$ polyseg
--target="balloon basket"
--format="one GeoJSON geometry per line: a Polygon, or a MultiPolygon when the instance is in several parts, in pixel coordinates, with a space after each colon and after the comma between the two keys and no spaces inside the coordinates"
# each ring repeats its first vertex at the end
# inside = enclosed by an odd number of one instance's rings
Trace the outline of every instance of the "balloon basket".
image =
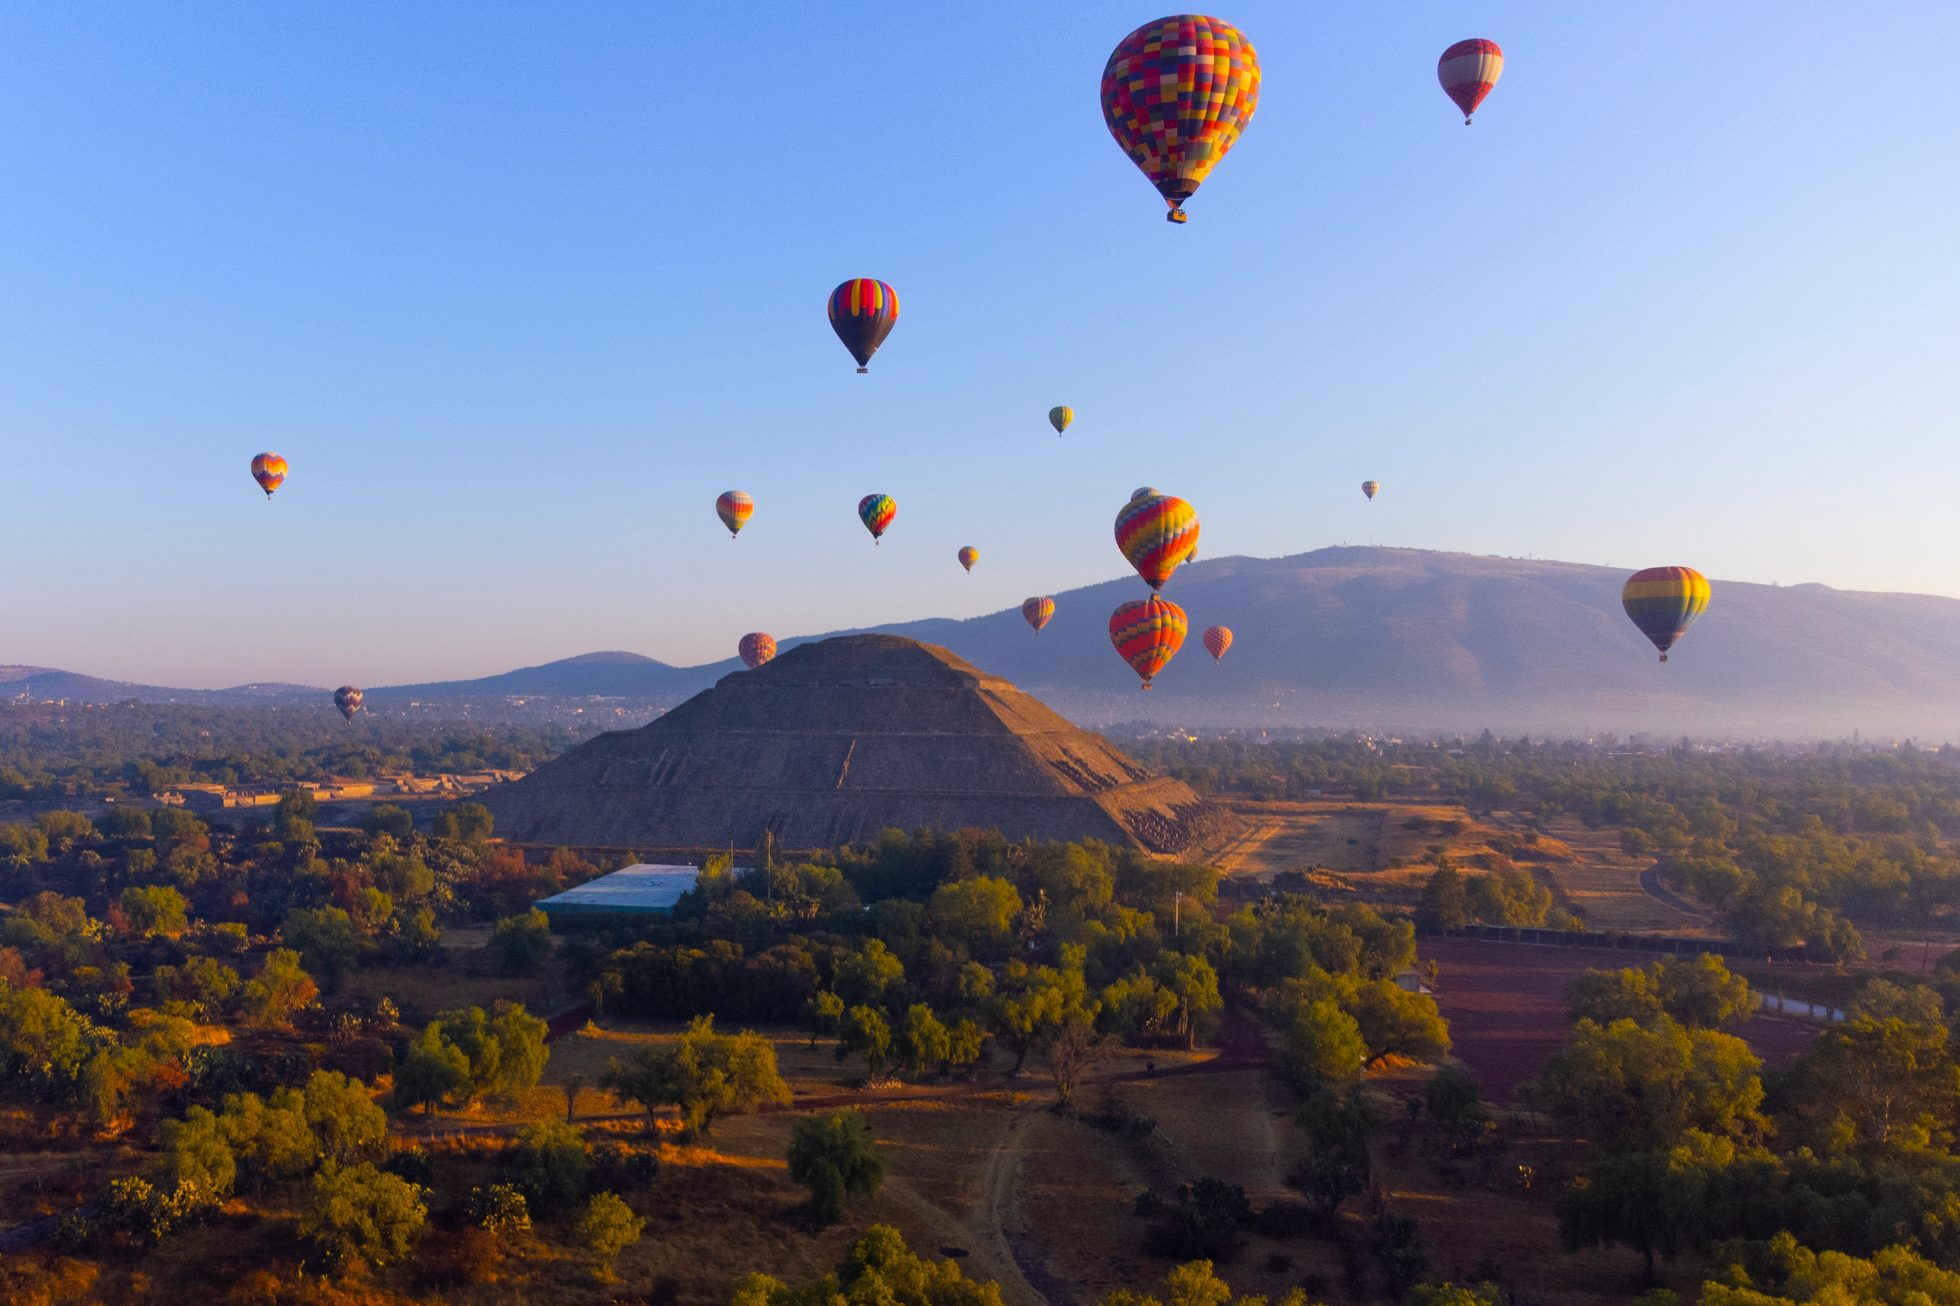
{"type": "Polygon", "coordinates": [[[1172,209],[1167,214],[1166,220],[1171,223],[1180,225],[1188,222],[1188,215],[1179,209],[1172,209]]]}
{"type": "Polygon", "coordinates": [[[859,374],[868,374],[868,366],[860,366],[855,370],[859,374]]]}

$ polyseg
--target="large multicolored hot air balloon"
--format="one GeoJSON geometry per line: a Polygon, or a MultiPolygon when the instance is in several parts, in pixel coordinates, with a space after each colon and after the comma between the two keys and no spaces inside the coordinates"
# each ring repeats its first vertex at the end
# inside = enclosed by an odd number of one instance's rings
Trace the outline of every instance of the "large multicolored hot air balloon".
{"type": "Polygon", "coordinates": [[[972,546],[964,546],[958,552],[958,561],[969,574],[980,557],[979,550],[972,546]]]}
{"type": "Polygon", "coordinates": [[[1131,500],[1120,510],[1115,523],[1115,536],[1119,549],[1153,590],[1160,589],[1179,565],[1196,553],[1200,529],[1195,511],[1186,501],[1171,495],[1153,494],[1131,500]]]}
{"type": "Polygon", "coordinates": [[[1622,597],[1624,610],[1635,625],[1659,649],[1661,662],[1668,661],[1668,651],[1709,604],[1711,593],[1709,582],[1697,570],[1682,566],[1665,566],[1638,570],[1625,584],[1622,597]]]}
{"type": "Polygon", "coordinates": [[[1100,83],[1104,118],[1113,137],[1165,199],[1172,223],[1187,221],[1181,207],[1236,142],[1257,107],[1261,75],[1255,51],[1242,32],[1216,18],[1187,14],[1162,18],[1138,28],[1121,41],[1110,56],[1100,83]]]}
{"type": "Polygon", "coordinates": [[[778,645],[772,636],[763,632],[751,632],[741,638],[738,645],[738,652],[742,661],[749,670],[753,670],[775,658],[778,645]]]}
{"type": "Polygon", "coordinates": [[[1132,491],[1129,501],[1133,502],[1148,497],[1157,495],[1159,491],[1154,487],[1148,486],[1142,486],[1132,491]]]}
{"type": "Polygon", "coordinates": [[[355,714],[362,710],[364,695],[362,689],[349,685],[345,685],[334,691],[333,700],[338,709],[346,719],[351,720],[355,714]]]}
{"type": "Polygon", "coordinates": [[[1050,408],[1048,415],[1048,419],[1058,435],[1064,432],[1073,421],[1073,408],[1063,405],[1050,408]]]}
{"type": "Polygon", "coordinates": [[[1188,631],[1187,616],[1178,605],[1154,594],[1144,600],[1125,602],[1112,614],[1109,624],[1111,642],[1117,651],[1141,678],[1143,690],[1151,689],[1153,677],[1164,668],[1180,649],[1188,631]]]}
{"type": "Polygon", "coordinates": [[[732,538],[736,537],[752,516],[754,509],[753,498],[748,494],[738,490],[729,490],[717,497],[715,508],[716,512],[723,525],[729,530],[732,538]]]}
{"type": "Polygon", "coordinates": [[[889,284],[871,278],[853,278],[842,283],[833,292],[828,301],[828,317],[835,333],[859,364],[857,372],[868,372],[868,362],[890,333],[899,316],[898,296],[889,284]]]}
{"type": "Polygon", "coordinates": [[[860,519],[877,543],[896,517],[896,502],[887,494],[870,494],[861,499],[857,509],[860,519]]]}
{"type": "Polygon", "coordinates": [[[1031,597],[1024,601],[1021,611],[1026,621],[1038,635],[1053,617],[1056,609],[1055,600],[1050,596],[1031,597]]]}
{"type": "Polygon", "coordinates": [[[1221,660],[1225,653],[1232,645],[1234,636],[1230,628],[1222,625],[1215,625],[1206,629],[1202,635],[1203,644],[1216,661],[1221,660]]]}
{"type": "Polygon", "coordinates": [[[251,474],[268,498],[280,487],[288,472],[287,461],[280,455],[273,452],[264,452],[251,459],[251,474]]]}
{"type": "Polygon", "coordinates": [[[1380,483],[1375,480],[1366,480],[1361,484],[1361,489],[1365,497],[1371,501],[1379,491],[1380,483]]]}
{"type": "Polygon", "coordinates": [[[1496,43],[1485,39],[1471,39],[1457,42],[1445,50],[1438,63],[1438,79],[1446,93],[1463,113],[1465,126],[1471,125],[1472,116],[1499,79],[1503,65],[1502,51],[1496,43]]]}

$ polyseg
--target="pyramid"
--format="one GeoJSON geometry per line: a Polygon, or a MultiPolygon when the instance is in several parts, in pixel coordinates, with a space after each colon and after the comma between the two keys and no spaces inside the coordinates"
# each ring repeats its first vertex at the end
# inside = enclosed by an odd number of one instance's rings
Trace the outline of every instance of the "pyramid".
{"type": "Polygon", "coordinates": [[[600,735],[516,782],[485,793],[498,834],[514,842],[680,849],[753,848],[769,830],[785,850],[817,850],[870,839],[883,829],[995,829],[1010,839],[1099,840],[1163,855],[1187,854],[1236,828],[1236,818],[1177,781],[1148,772],[1100,737],[1081,730],[1029,695],[940,648],[897,636],[856,634],[798,646],[756,670],[732,673],[641,729],[600,735]]]}

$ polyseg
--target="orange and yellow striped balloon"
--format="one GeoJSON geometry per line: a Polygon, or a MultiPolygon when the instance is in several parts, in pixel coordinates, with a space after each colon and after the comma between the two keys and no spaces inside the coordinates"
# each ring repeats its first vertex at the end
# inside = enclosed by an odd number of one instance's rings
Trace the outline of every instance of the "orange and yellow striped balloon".
{"type": "Polygon", "coordinates": [[[1188,632],[1188,622],[1185,612],[1177,605],[1155,594],[1146,599],[1124,603],[1115,610],[1108,623],[1112,645],[1142,680],[1142,689],[1150,689],[1155,675],[1160,673],[1182,646],[1188,632]]]}
{"type": "Polygon", "coordinates": [[[1152,494],[1131,499],[1119,512],[1115,524],[1115,538],[1121,552],[1153,590],[1160,589],[1179,565],[1195,555],[1201,528],[1192,505],[1175,496],[1152,494]]]}
{"type": "Polygon", "coordinates": [[[1022,616],[1038,635],[1052,618],[1056,610],[1056,603],[1052,597],[1037,596],[1026,599],[1022,606],[1022,616]]]}
{"type": "Polygon", "coordinates": [[[729,530],[732,538],[738,535],[753,514],[754,504],[751,495],[738,490],[730,490],[721,494],[716,501],[716,512],[723,525],[729,530]]]}
{"type": "Polygon", "coordinates": [[[1662,663],[1668,661],[1668,651],[1709,605],[1711,588],[1706,578],[1693,568],[1682,566],[1664,566],[1644,569],[1631,576],[1623,588],[1623,608],[1636,626],[1659,650],[1662,663]]]}
{"type": "Polygon", "coordinates": [[[251,459],[251,474],[268,498],[280,487],[288,472],[287,461],[280,455],[273,452],[264,452],[251,459]]]}

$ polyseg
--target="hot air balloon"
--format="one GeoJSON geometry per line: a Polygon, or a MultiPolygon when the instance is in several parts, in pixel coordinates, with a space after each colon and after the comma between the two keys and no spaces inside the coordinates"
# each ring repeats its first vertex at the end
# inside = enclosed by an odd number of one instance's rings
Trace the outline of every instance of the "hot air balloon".
{"type": "Polygon", "coordinates": [[[896,517],[896,503],[890,496],[882,494],[870,494],[861,499],[858,508],[858,515],[877,543],[896,517]]]}
{"type": "Polygon", "coordinates": [[[833,292],[828,301],[828,316],[834,331],[859,364],[857,372],[868,372],[868,362],[890,333],[900,314],[897,294],[888,283],[868,278],[853,278],[842,283],[833,292]]]}
{"type": "Polygon", "coordinates": [[[739,656],[749,670],[753,670],[776,657],[777,645],[773,637],[763,632],[751,632],[742,637],[738,645],[739,656]]]}
{"type": "Polygon", "coordinates": [[[715,508],[716,512],[723,525],[729,530],[732,538],[736,537],[749,520],[754,510],[753,498],[748,494],[738,490],[729,490],[717,497],[715,508]]]}
{"type": "Polygon", "coordinates": [[[1367,499],[1371,501],[1379,491],[1380,483],[1374,479],[1362,482],[1361,489],[1367,499]]]}
{"type": "Polygon", "coordinates": [[[1154,594],[1144,600],[1125,602],[1110,617],[1109,628],[1111,643],[1141,678],[1145,690],[1151,689],[1152,678],[1164,668],[1181,647],[1188,630],[1187,614],[1177,605],[1154,594]]]}
{"type": "Polygon", "coordinates": [[[251,459],[251,474],[269,499],[287,477],[288,467],[286,460],[279,454],[272,452],[264,452],[251,459]]]}
{"type": "Polygon", "coordinates": [[[1048,419],[1058,435],[1064,432],[1073,421],[1073,409],[1064,405],[1054,407],[1049,410],[1048,419]]]}
{"type": "Polygon", "coordinates": [[[958,561],[969,574],[979,559],[979,551],[974,546],[964,546],[958,552],[958,561]]]}
{"type": "Polygon", "coordinates": [[[1711,593],[1709,582],[1697,570],[1682,566],[1662,566],[1637,571],[1624,585],[1622,598],[1624,610],[1635,625],[1660,651],[1660,661],[1668,662],[1668,651],[1709,604],[1711,593]]]}
{"type": "Polygon", "coordinates": [[[1133,491],[1129,501],[1133,502],[1148,497],[1157,495],[1159,491],[1149,486],[1141,486],[1133,491]]]}
{"type": "Polygon", "coordinates": [[[1169,495],[1154,494],[1127,502],[1115,520],[1115,536],[1119,549],[1153,590],[1160,589],[1179,565],[1196,552],[1200,527],[1194,510],[1186,501],[1169,495]]]}
{"type": "Polygon", "coordinates": [[[364,697],[362,689],[349,685],[345,685],[334,691],[333,700],[336,706],[346,719],[351,720],[355,714],[361,711],[364,697]]]}
{"type": "Polygon", "coordinates": [[[1233,633],[1227,626],[1215,625],[1204,630],[1202,637],[1204,645],[1216,661],[1220,661],[1233,642],[1233,633]]]}
{"type": "Polygon", "coordinates": [[[1103,111],[1110,133],[1167,201],[1169,222],[1187,221],[1181,207],[1238,139],[1255,111],[1261,82],[1257,56],[1245,35],[1217,18],[1187,14],[1164,18],[1141,26],[1118,43],[1100,80],[1103,111]]]}
{"type": "Polygon", "coordinates": [[[1438,63],[1438,79],[1446,93],[1463,113],[1465,126],[1471,125],[1472,116],[1499,79],[1503,65],[1502,51],[1496,43],[1485,39],[1472,39],[1457,42],[1445,50],[1438,63]]]}
{"type": "Polygon", "coordinates": [[[1026,621],[1038,635],[1054,615],[1056,608],[1055,600],[1050,596],[1029,597],[1022,605],[1022,613],[1026,621]]]}

